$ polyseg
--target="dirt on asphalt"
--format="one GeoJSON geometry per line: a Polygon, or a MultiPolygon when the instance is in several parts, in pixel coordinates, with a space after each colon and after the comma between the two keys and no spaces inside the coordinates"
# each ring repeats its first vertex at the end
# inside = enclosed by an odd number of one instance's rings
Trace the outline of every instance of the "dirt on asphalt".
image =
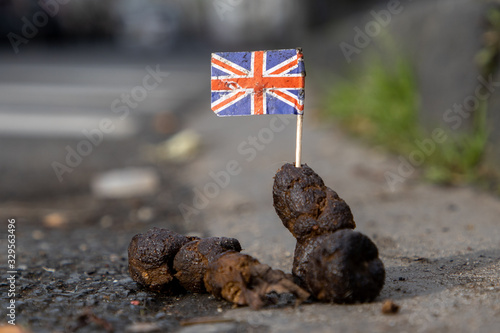
{"type": "MultiPolygon", "coordinates": [[[[16,253],[16,323],[33,332],[134,332],[169,331],[178,328],[181,322],[194,318],[220,315],[221,311],[230,308],[230,304],[207,295],[184,294],[173,297],[164,296],[143,290],[130,278],[128,271],[127,247],[133,235],[143,232],[156,225],[185,233],[189,233],[178,212],[176,201],[188,194],[175,180],[168,176],[163,178],[162,191],[153,197],[125,200],[98,200],[89,195],[68,196],[39,199],[26,202],[3,202],[0,217],[3,226],[1,247],[7,249],[7,219],[15,219],[16,253]]],[[[9,303],[7,275],[2,274],[4,278],[0,283],[3,305],[9,303]]],[[[3,273],[9,271],[3,257],[1,268],[3,273]]],[[[199,235],[203,234],[203,227],[193,228],[199,235]]],[[[163,168],[165,176],[176,170],[163,168]]],[[[5,316],[0,322],[7,321],[5,316]]]]}

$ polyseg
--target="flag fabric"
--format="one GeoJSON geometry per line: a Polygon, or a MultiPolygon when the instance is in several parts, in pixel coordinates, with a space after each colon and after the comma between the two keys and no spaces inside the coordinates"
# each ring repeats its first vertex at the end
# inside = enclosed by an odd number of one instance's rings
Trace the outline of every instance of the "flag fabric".
{"type": "Polygon", "coordinates": [[[211,109],[219,116],[234,116],[272,114],[303,114],[305,91],[305,71],[302,52],[299,48],[279,50],[244,52],[226,52],[212,53],[211,62],[211,109]]]}

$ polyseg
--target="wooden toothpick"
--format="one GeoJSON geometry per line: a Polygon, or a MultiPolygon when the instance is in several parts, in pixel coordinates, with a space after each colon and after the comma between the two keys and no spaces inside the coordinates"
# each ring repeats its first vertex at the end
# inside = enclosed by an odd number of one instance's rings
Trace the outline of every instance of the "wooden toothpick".
{"type": "Polygon", "coordinates": [[[296,161],[295,166],[298,168],[302,167],[301,166],[301,160],[302,142],[302,138],[303,118],[303,114],[299,114],[297,117],[297,125],[296,146],[296,161]]]}

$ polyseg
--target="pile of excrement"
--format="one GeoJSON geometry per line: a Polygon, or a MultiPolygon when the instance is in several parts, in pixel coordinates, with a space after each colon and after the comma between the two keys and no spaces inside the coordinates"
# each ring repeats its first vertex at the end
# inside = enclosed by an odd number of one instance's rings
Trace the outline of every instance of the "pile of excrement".
{"type": "Polygon", "coordinates": [[[248,305],[255,310],[273,303],[277,298],[271,295],[293,295],[297,305],[305,300],[342,303],[370,302],[378,296],[384,284],[385,270],[376,246],[366,235],[352,230],[356,227],[350,207],[331,189],[325,185],[321,177],[304,163],[300,168],[288,163],[280,168],[274,177],[273,194],[274,207],[283,224],[297,240],[291,274],[275,269],[242,252],[238,239],[222,237],[204,238],[185,236],[166,229],[154,228],[143,234],[134,235],[128,249],[130,275],[134,281],[152,291],[174,295],[188,291],[196,293],[209,293],[238,305],[248,305]]]}

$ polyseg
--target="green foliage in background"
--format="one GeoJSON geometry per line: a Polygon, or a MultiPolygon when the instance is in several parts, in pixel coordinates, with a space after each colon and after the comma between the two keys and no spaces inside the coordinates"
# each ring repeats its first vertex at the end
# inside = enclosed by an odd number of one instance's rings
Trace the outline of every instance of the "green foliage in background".
{"type": "MultiPolygon", "coordinates": [[[[352,79],[338,82],[330,89],[326,101],[326,114],[340,123],[343,128],[373,145],[382,146],[394,153],[399,154],[406,158],[414,151],[420,149],[415,142],[431,138],[431,134],[426,132],[420,128],[418,119],[419,97],[414,73],[408,62],[401,60],[395,61],[389,68],[380,61],[371,59],[371,63],[367,64],[366,68],[352,79]]],[[[482,105],[475,113],[475,125],[473,131],[469,134],[447,131],[446,135],[447,139],[441,144],[436,144],[434,152],[426,156],[425,161],[422,167],[426,178],[436,183],[460,183],[479,180],[482,175],[481,162],[487,139],[487,134],[485,122],[486,106],[482,105]]],[[[438,123],[435,128],[440,128],[438,123]]]]}
{"type": "Polygon", "coordinates": [[[475,111],[474,126],[470,134],[448,132],[448,139],[444,142],[436,146],[436,150],[428,159],[425,170],[425,174],[426,178],[434,182],[441,183],[452,183],[452,184],[473,182],[482,183],[490,178],[489,172],[481,164],[488,138],[488,133],[486,129],[486,104],[484,103],[475,111]]]}
{"type": "Polygon", "coordinates": [[[487,27],[482,37],[483,42],[483,46],[476,55],[476,61],[483,73],[483,75],[494,73],[498,70],[498,65],[500,58],[500,8],[497,3],[497,7],[492,7],[486,12],[485,19],[487,27]]]}
{"type": "Polygon", "coordinates": [[[332,87],[328,96],[327,106],[328,114],[338,119],[344,128],[375,145],[382,144],[392,151],[402,153],[412,148],[412,141],[418,137],[417,119],[418,97],[412,70],[408,65],[401,61],[396,64],[393,72],[389,72],[379,61],[373,61],[361,74],[355,75],[354,79],[341,81],[332,87]]]}

